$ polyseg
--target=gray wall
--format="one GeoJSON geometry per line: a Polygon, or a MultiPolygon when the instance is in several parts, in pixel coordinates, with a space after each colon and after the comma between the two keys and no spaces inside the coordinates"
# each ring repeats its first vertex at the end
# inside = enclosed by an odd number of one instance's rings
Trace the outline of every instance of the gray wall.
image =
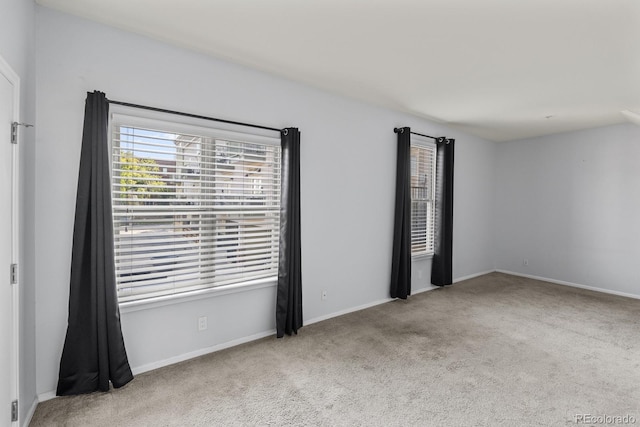
{"type": "MultiPolygon", "coordinates": [[[[32,407],[36,399],[35,356],[35,320],[34,245],[34,171],[33,167],[35,156],[34,137],[35,133],[33,129],[22,130],[21,137],[19,166],[20,170],[20,251],[19,256],[20,302],[20,420],[24,421],[27,413],[32,407]]],[[[0,0],[0,54],[20,77],[21,81],[20,118],[22,122],[35,123],[35,83],[34,4],[32,0],[0,0]]]]}
{"type": "Polygon", "coordinates": [[[637,164],[640,157],[640,127],[629,124],[625,124],[500,144],[497,152],[496,203],[496,265],[498,269],[640,297],[640,277],[636,265],[640,259],[640,169],[637,164]],[[528,266],[523,265],[523,259],[528,259],[528,266]]]}
{"type": "MultiPolygon", "coordinates": [[[[85,92],[103,90],[109,98],[269,125],[275,127],[298,126],[302,133],[302,224],[304,303],[304,321],[310,322],[385,300],[388,296],[392,232],[395,168],[395,126],[409,126],[429,134],[446,135],[457,138],[455,190],[454,278],[493,270],[493,223],[492,216],[495,144],[417,118],[351,100],[299,84],[39,7],[37,27],[37,131],[35,232],[37,237],[37,390],[45,399],[55,387],[66,324],[71,240],[85,92]],[[328,290],[328,300],[321,301],[321,290],[328,290]]],[[[274,330],[274,286],[267,287],[168,305],[157,305],[122,312],[122,324],[131,364],[138,371],[267,334],[274,330]],[[197,333],[197,316],[209,316],[209,330],[197,333]]],[[[422,260],[414,265],[414,289],[429,289],[430,260],[422,260]]]]}

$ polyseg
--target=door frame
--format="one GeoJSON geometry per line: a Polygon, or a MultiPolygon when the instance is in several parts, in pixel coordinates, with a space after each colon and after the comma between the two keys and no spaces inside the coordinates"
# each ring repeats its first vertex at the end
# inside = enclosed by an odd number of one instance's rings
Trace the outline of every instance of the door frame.
{"type": "MultiPolygon", "coordinates": [[[[14,370],[13,399],[19,400],[20,384],[20,337],[19,333],[20,329],[20,278],[19,233],[19,205],[20,201],[19,170],[19,153],[20,139],[18,139],[18,144],[12,144],[12,190],[11,201],[12,205],[11,214],[12,227],[11,240],[11,262],[18,265],[17,283],[12,286],[12,303],[13,321],[12,344],[14,348],[12,366],[14,370]]],[[[20,122],[20,79],[18,75],[0,54],[0,72],[13,86],[13,122],[20,122]]],[[[8,135],[0,139],[0,143],[11,143],[8,135]]],[[[18,406],[18,420],[15,424],[20,424],[20,409],[18,406]]],[[[6,267],[0,266],[0,272],[4,268],[6,273],[6,267]]]]}

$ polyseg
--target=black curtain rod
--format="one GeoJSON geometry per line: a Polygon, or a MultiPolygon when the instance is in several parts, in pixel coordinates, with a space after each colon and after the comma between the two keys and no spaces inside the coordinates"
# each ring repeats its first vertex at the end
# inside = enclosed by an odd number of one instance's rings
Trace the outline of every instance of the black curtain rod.
{"type": "MultiPolygon", "coordinates": [[[[412,134],[421,136],[435,140],[439,140],[440,138],[427,135],[411,131],[410,133],[412,134]]],[[[404,128],[394,128],[394,133],[399,133],[404,132],[404,128]]],[[[446,137],[445,138],[446,140],[446,137]]]]}
{"type": "MultiPolygon", "coordinates": [[[[446,137],[435,137],[411,131],[410,130],[410,134],[412,134],[432,139],[436,141],[443,141],[447,143],[448,145],[449,141],[450,140],[446,137]]],[[[394,133],[399,133],[404,132],[404,128],[394,128],[394,133]]]]}
{"type": "Polygon", "coordinates": [[[107,103],[147,110],[157,112],[166,113],[188,117],[213,121],[249,127],[273,131],[277,132],[281,132],[284,130],[275,128],[253,124],[234,121],[187,113],[171,110],[153,107],[130,103],[120,101],[116,101],[107,99],[107,103]]]}
{"type": "Polygon", "coordinates": [[[430,136],[428,135],[415,132],[409,132],[412,134],[416,135],[421,136],[435,140],[440,140],[438,139],[445,138],[446,140],[446,137],[439,137],[441,138],[430,136]]]}

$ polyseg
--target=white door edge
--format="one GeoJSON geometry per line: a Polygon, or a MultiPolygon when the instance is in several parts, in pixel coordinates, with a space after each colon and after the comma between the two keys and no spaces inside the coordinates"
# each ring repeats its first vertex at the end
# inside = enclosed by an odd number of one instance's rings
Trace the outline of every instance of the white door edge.
{"type": "MultiPolygon", "coordinates": [[[[19,176],[19,153],[20,139],[17,144],[12,147],[12,181],[12,224],[11,251],[12,263],[18,264],[18,270],[19,270],[21,266],[19,256],[19,193],[20,189],[18,180],[19,176]]],[[[13,349],[14,347],[13,361],[14,377],[13,398],[18,400],[19,394],[19,372],[20,368],[19,364],[20,356],[19,344],[20,316],[20,283],[21,275],[18,271],[18,281],[12,288],[13,320],[13,349]]],[[[13,86],[13,122],[20,122],[20,79],[18,75],[6,61],[0,55],[0,72],[13,86]]],[[[10,143],[7,136],[1,143],[10,143]]],[[[15,424],[20,423],[18,410],[18,420],[15,424]]]]}

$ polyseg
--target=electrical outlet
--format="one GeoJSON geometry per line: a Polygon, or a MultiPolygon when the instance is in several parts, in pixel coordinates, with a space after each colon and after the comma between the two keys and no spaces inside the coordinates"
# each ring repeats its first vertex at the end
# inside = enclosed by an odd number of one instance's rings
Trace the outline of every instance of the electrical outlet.
{"type": "Polygon", "coordinates": [[[529,260],[527,259],[523,259],[523,264],[524,266],[528,266],[529,264],[529,260]]]}
{"type": "Polygon", "coordinates": [[[205,316],[203,316],[198,318],[198,331],[203,331],[207,329],[207,317],[205,316]]]}
{"type": "Polygon", "coordinates": [[[324,289],[321,293],[321,300],[326,300],[327,298],[327,291],[325,290],[324,289]]]}

